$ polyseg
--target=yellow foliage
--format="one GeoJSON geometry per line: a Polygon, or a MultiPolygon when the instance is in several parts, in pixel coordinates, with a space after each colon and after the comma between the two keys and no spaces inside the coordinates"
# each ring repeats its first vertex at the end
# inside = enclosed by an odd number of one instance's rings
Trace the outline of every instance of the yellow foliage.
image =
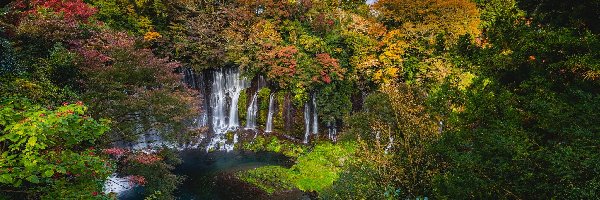
{"type": "Polygon", "coordinates": [[[357,70],[362,71],[367,70],[373,68],[377,68],[382,65],[381,64],[375,55],[359,55],[351,57],[350,64],[356,68],[357,70]]]}
{"type": "Polygon", "coordinates": [[[459,75],[459,79],[456,85],[461,90],[466,91],[466,90],[473,82],[473,80],[476,76],[474,74],[467,72],[466,72],[459,75]]]}
{"type": "Polygon", "coordinates": [[[378,83],[385,84],[389,84],[395,82],[399,76],[400,68],[396,67],[390,67],[386,68],[377,70],[376,71],[373,75],[373,80],[378,83]]]}
{"type": "Polygon", "coordinates": [[[152,31],[147,32],[144,36],[144,40],[147,41],[152,41],[157,39],[161,37],[162,37],[160,33],[152,31]]]}
{"type": "Polygon", "coordinates": [[[373,78],[375,80],[382,80],[383,76],[383,74],[382,70],[378,70],[374,73],[373,78]]]}
{"type": "Polygon", "coordinates": [[[326,45],[325,40],[324,42],[321,38],[308,35],[301,35],[299,39],[299,42],[300,44],[306,51],[314,53],[319,53],[324,52],[324,48],[326,45]]]}
{"type": "Polygon", "coordinates": [[[251,41],[257,44],[265,45],[266,44],[270,44],[272,45],[281,43],[282,39],[279,32],[276,30],[275,25],[270,22],[266,20],[262,20],[258,22],[251,28],[251,41]]]}
{"type": "Polygon", "coordinates": [[[424,80],[422,79],[426,79],[430,82],[435,82],[440,83],[442,82],[453,73],[454,68],[455,69],[451,63],[442,58],[436,57],[438,58],[431,58],[427,59],[424,61],[425,69],[426,71],[420,75],[418,79],[424,80]]]}
{"type": "Polygon", "coordinates": [[[385,35],[382,42],[386,45],[383,50],[382,54],[379,57],[380,61],[386,66],[399,66],[403,60],[401,56],[405,53],[405,49],[409,48],[409,44],[406,41],[404,37],[405,35],[399,30],[392,30],[385,35]]]}
{"type": "Polygon", "coordinates": [[[341,20],[348,21],[344,28],[348,31],[354,32],[366,35],[377,38],[384,36],[386,32],[386,27],[382,24],[378,22],[373,19],[367,19],[359,15],[352,13],[341,12],[340,14],[341,20]]]}
{"type": "Polygon", "coordinates": [[[379,11],[386,22],[401,29],[406,33],[413,35],[418,35],[422,37],[427,37],[431,38],[437,34],[444,33],[448,39],[453,40],[464,34],[469,34],[476,37],[480,32],[479,27],[480,21],[479,16],[479,12],[474,2],[470,0],[380,0],[373,6],[379,11]]]}
{"type": "Polygon", "coordinates": [[[393,67],[389,67],[391,68],[387,68],[385,69],[386,75],[387,77],[396,78],[398,77],[398,72],[400,71],[399,68],[393,67]]]}

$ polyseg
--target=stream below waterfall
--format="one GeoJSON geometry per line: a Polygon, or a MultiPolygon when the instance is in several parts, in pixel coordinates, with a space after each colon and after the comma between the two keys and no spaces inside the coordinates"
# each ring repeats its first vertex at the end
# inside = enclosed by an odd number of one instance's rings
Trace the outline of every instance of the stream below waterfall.
{"type": "MultiPolygon", "coordinates": [[[[270,196],[256,188],[235,178],[235,173],[242,170],[252,169],[258,167],[270,165],[279,165],[288,167],[293,164],[290,159],[280,154],[265,152],[232,151],[228,152],[223,151],[207,153],[201,150],[186,150],[181,152],[181,156],[183,163],[174,170],[175,174],[184,176],[186,178],[175,193],[175,198],[183,200],[202,200],[206,199],[217,200],[242,199],[310,199],[309,195],[297,190],[287,191],[280,194],[276,193],[270,196]]],[[[138,193],[144,189],[139,187],[124,194],[118,198],[124,200],[141,200],[145,198],[138,193]]]]}

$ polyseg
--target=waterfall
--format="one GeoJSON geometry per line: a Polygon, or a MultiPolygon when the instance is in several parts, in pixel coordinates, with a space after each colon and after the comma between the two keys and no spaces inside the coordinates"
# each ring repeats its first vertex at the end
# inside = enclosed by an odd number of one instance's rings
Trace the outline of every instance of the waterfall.
{"type": "Polygon", "coordinates": [[[306,102],[304,106],[304,114],[305,132],[304,143],[308,143],[311,132],[314,136],[318,134],[318,119],[316,101],[316,94],[313,93],[311,96],[311,102],[306,102]],[[311,130],[311,126],[312,124],[312,128],[311,130]]]}
{"type": "Polygon", "coordinates": [[[308,143],[310,132],[310,119],[311,121],[310,112],[310,107],[309,103],[305,103],[304,108],[304,114],[305,132],[305,136],[303,141],[305,144],[308,143]]]}
{"type": "Polygon", "coordinates": [[[312,133],[315,135],[319,134],[318,133],[318,120],[317,109],[316,98],[316,94],[313,94],[312,97],[313,115],[313,122],[312,133]]]}
{"type": "Polygon", "coordinates": [[[390,134],[389,139],[389,140],[388,144],[385,149],[384,153],[387,154],[389,151],[393,146],[393,143],[394,139],[390,134]]]}
{"type": "MultiPolygon", "coordinates": [[[[328,122],[328,135],[329,139],[330,139],[335,142],[336,140],[337,130],[335,124],[335,123],[328,122]]],[[[379,135],[378,132],[376,137],[379,138],[379,135]]]]}
{"type": "Polygon", "coordinates": [[[238,110],[238,105],[239,97],[241,92],[244,88],[245,87],[245,83],[244,81],[240,79],[239,73],[234,73],[232,74],[227,76],[226,79],[226,84],[231,87],[227,87],[227,89],[226,89],[231,99],[230,107],[229,112],[229,116],[228,130],[234,130],[239,127],[238,110]]]}
{"type": "Polygon", "coordinates": [[[227,138],[225,137],[227,132],[236,130],[239,126],[238,111],[238,103],[240,94],[242,90],[246,89],[249,85],[245,79],[241,78],[238,69],[222,69],[213,71],[213,79],[210,96],[210,108],[212,128],[214,134],[210,142],[207,147],[207,151],[214,150],[224,150],[231,151],[237,139],[237,134],[233,135],[233,144],[227,144],[227,138]]]}
{"type": "Polygon", "coordinates": [[[259,76],[257,80],[257,84],[256,91],[253,96],[251,102],[248,107],[247,112],[246,130],[247,129],[255,130],[257,126],[256,124],[258,112],[258,94],[261,89],[266,86],[266,82],[263,76],[259,76]]]}
{"type": "Polygon", "coordinates": [[[265,132],[270,133],[268,132],[272,132],[273,116],[275,104],[274,106],[274,100],[275,92],[271,93],[269,101],[269,107],[267,119],[265,132]]]}
{"type": "Polygon", "coordinates": [[[247,116],[246,129],[255,129],[256,127],[256,119],[258,111],[258,102],[257,104],[258,91],[253,95],[251,103],[248,107],[247,112],[247,116]]]}
{"type": "Polygon", "coordinates": [[[213,71],[213,81],[211,89],[210,104],[211,109],[212,113],[212,126],[214,133],[218,134],[225,131],[227,127],[225,116],[226,109],[225,107],[227,102],[226,95],[226,87],[224,78],[224,74],[220,71],[213,71]]]}
{"type": "Polygon", "coordinates": [[[263,75],[259,76],[257,85],[258,87],[257,86],[258,90],[259,90],[264,87],[266,86],[266,82],[263,76],[261,76],[263,75]]]}

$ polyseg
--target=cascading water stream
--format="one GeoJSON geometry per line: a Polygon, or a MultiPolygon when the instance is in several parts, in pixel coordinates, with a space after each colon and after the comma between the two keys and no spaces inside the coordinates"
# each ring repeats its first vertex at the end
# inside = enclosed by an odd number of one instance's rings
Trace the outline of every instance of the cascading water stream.
{"type": "Polygon", "coordinates": [[[207,151],[214,150],[221,150],[232,151],[235,143],[236,143],[238,138],[237,134],[233,134],[233,143],[227,143],[226,132],[235,130],[239,127],[238,110],[238,101],[242,90],[248,87],[247,81],[241,78],[238,69],[221,69],[213,72],[213,82],[211,87],[210,102],[213,135],[210,142],[206,147],[207,151]]]}
{"type": "Polygon", "coordinates": [[[311,121],[310,112],[310,107],[309,103],[305,103],[304,108],[304,114],[305,132],[305,136],[303,142],[304,144],[308,143],[310,134],[310,119],[311,121]]]}
{"type": "Polygon", "coordinates": [[[238,105],[239,97],[241,92],[246,86],[246,84],[244,80],[240,79],[239,73],[230,73],[226,78],[226,85],[231,86],[233,87],[227,87],[227,91],[231,99],[231,100],[228,119],[229,119],[228,128],[228,130],[234,130],[238,128],[239,127],[238,110],[238,105]]]}
{"type": "Polygon", "coordinates": [[[224,73],[221,71],[214,71],[213,74],[213,81],[211,89],[210,102],[210,106],[212,113],[212,127],[215,134],[218,134],[227,128],[227,124],[225,117],[226,109],[225,107],[227,102],[226,97],[226,87],[224,79],[224,73]]]}
{"type": "Polygon", "coordinates": [[[269,133],[273,131],[272,129],[273,123],[273,117],[275,105],[274,104],[274,99],[275,93],[271,93],[270,95],[268,112],[266,125],[265,132],[269,133]]]}
{"type": "Polygon", "coordinates": [[[318,120],[317,109],[316,98],[316,94],[313,94],[312,97],[313,115],[313,122],[312,133],[315,135],[319,134],[318,133],[318,120]]]}
{"type": "Polygon", "coordinates": [[[256,119],[258,111],[258,105],[257,101],[258,95],[258,90],[253,96],[251,102],[251,103],[248,107],[247,114],[246,129],[255,129],[256,127],[256,119]]]}
{"type": "MultiPolygon", "coordinates": [[[[330,139],[335,142],[336,140],[337,130],[335,124],[335,123],[328,122],[328,135],[329,139],[330,139]]],[[[379,137],[378,135],[377,137],[379,137]]]]}

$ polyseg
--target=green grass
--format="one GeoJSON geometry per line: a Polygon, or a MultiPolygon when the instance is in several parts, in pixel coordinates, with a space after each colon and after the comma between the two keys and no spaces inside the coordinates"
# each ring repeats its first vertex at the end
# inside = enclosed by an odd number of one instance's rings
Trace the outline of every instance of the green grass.
{"type": "MultiPolygon", "coordinates": [[[[284,190],[288,190],[293,188],[297,188],[303,191],[314,191],[319,192],[332,185],[338,178],[344,163],[353,158],[356,147],[355,143],[342,143],[338,144],[324,143],[319,143],[309,152],[304,153],[298,156],[295,164],[290,169],[278,166],[270,166],[262,167],[246,171],[239,172],[238,177],[242,180],[254,185],[270,194],[276,191],[284,190]]],[[[270,149],[268,144],[280,144],[275,142],[271,142],[266,145],[267,149],[277,150],[281,151],[280,145],[272,145],[270,149]]]]}

